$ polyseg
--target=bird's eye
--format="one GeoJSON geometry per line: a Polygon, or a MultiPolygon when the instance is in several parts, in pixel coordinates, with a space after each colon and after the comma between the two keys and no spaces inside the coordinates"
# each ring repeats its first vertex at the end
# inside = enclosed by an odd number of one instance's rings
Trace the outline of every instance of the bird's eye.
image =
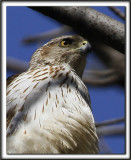
{"type": "Polygon", "coordinates": [[[60,43],[61,46],[64,47],[68,47],[72,44],[72,40],[68,38],[69,39],[63,39],[60,43]]]}

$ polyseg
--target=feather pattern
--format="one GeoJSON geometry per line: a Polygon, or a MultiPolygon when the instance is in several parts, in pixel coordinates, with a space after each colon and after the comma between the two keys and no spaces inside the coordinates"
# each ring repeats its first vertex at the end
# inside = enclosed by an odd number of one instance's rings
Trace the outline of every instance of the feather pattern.
{"type": "Polygon", "coordinates": [[[7,149],[7,153],[98,153],[99,148],[98,145],[98,141],[95,129],[94,120],[91,112],[89,95],[87,89],[80,78],[68,65],[52,66],[46,65],[44,68],[30,69],[28,71],[21,74],[10,83],[7,89],[7,149]]]}

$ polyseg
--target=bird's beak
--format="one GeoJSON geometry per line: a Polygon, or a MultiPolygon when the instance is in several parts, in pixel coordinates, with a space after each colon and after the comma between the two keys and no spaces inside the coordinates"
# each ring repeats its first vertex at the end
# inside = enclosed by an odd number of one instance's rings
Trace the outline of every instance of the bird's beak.
{"type": "Polygon", "coordinates": [[[80,53],[84,53],[85,54],[91,51],[91,46],[89,42],[87,41],[83,41],[81,44],[80,48],[78,49],[80,49],[80,53]]]}

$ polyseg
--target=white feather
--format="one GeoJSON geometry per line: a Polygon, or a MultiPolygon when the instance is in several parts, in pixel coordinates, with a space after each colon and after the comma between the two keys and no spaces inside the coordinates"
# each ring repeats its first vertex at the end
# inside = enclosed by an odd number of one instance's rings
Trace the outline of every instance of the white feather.
{"type": "Polygon", "coordinates": [[[8,112],[15,107],[15,114],[10,123],[7,129],[7,153],[98,153],[98,141],[95,128],[93,115],[89,106],[89,100],[84,98],[89,96],[87,89],[79,77],[67,66],[62,66],[63,70],[62,71],[61,66],[57,67],[59,71],[57,73],[55,77],[56,66],[51,67],[54,72],[50,73],[51,68],[48,66],[46,66],[46,70],[37,69],[36,71],[31,72],[29,71],[22,74],[14,80],[12,84],[11,83],[7,89],[7,112],[8,112]],[[26,120],[23,119],[26,115],[26,120]],[[17,87],[15,85],[18,83],[17,87]],[[25,106],[22,108],[20,107],[25,106]]]}

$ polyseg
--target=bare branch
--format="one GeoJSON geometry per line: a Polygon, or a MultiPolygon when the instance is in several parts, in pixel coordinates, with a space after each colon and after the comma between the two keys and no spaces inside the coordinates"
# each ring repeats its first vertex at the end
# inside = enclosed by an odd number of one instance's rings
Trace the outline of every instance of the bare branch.
{"type": "Polygon", "coordinates": [[[23,72],[27,70],[29,66],[29,64],[30,63],[26,62],[16,59],[9,57],[7,57],[7,69],[19,72],[23,72]]]}
{"type": "Polygon", "coordinates": [[[85,83],[90,84],[88,85],[103,86],[115,83],[119,81],[119,78],[116,73],[115,70],[111,69],[108,69],[104,70],[89,70],[88,72],[88,70],[84,72],[82,79],[84,82],[85,83]]]}
{"type": "MultiPolygon", "coordinates": [[[[96,42],[93,44],[93,48],[96,53],[98,53],[95,55],[98,55],[105,65],[110,69],[114,70],[114,75],[112,74],[112,81],[116,81],[120,83],[123,87],[124,86],[125,78],[125,55],[116,50],[115,50],[112,48],[108,46],[103,43],[96,42]]],[[[109,82],[111,79],[110,80],[111,76],[110,78],[109,76],[109,82]]],[[[108,79],[106,80],[107,82],[108,84],[108,79]]]]}
{"type": "Polygon", "coordinates": [[[125,31],[124,24],[121,23],[97,11],[91,8],[87,7],[67,7],[63,6],[65,7],[28,7],[35,10],[41,13],[51,17],[65,24],[70,26],[79,34],[86,38],[92,43],[97,39],[100,41],[102,41],[116,49],[122,52],[124,52],[125,48],[125,31]]]}
{"type": "Polygon", "coordinates": [[[29,44],[38,42],[43,41],[54,38],[61,35],[69,32],[70,30],[71,32],[71,28],[65,25],[59,28],[54,29],[48,32],[33,36],[25,38],[24,40],[23,38],[23,43],[25,44],[29,44]]]}
{"type": "Polygon", "coordinates": [[[111,126],[107,126],[101,127],[97,127],[96,131],[97,130],[98,137],[99,136],[106,136],[117,135],[121,135],[125,134],[125,127],[122,125],[115,125],[111,126]]]}
{"type": "Polygon", "coordinates": [[[96,123],[96,127],[104,126],[107,125],[105,126],[114,124],[118,123],[125,122],[125,118],[119,118],[117,119],[107,120],[107,121],[96,123]]]}
{"type": "Polygon", "coordinates": [[[125,20],[125,16],[120,10],[113,6],[112,6],[107,7],[111,10],[122,19],[125,20]]]}

